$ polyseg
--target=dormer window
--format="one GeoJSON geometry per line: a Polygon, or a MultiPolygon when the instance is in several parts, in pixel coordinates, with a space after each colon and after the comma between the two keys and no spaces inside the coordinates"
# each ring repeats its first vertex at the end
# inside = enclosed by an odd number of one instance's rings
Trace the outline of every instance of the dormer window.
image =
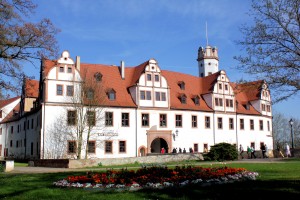
{"type": "Polygon", "coordinates": [[[102,79],[102,74],[99,72],[98,72],[94,74],[94,77],[97,82],[101,81],[102,79]]]}
{"type": "Polygon", "coordinates": [[[108,95],[109,100],[111,100],[111,101],[116,99],[116,94],[115,90],[111,89],[109,89],[107,93],[108,95]]]}
{"type": "Polygon", "coordinates": [[[187,98],[185,94],[181,94],[179,97],[180,100],[182,104],[186,104],[187,100],[187,98]]]}
{"type": "Polygon", "coordinates": [[[178,82],[178,84],[181,90],[185,90],[185,83],[183,81],[179,81],[181,82],[178,82]]]}
{"type": "Polygon", "coordinates": [[[92,89],[88,89],[87,94],[87,99],[91,99],[89,100],[94,99],[94,90],[92,89]]]}
{"type": "Polygon", "coordinates": [[[197,97],[194,97],[194,101],[195,105],[200,105],[200,100],[199,96],[195,96],[197,97]]]}
{"type": "Polygon", "coordinates": [[[243,104],[243,106],[246,110],[250,110],[250,106],[248,102],[247,104],[243,104]]]}

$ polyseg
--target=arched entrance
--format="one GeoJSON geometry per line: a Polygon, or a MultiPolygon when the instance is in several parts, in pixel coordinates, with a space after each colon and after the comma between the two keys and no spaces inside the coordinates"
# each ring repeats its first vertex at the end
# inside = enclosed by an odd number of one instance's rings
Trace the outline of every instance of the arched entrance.
{"type": "Polygon", "coordinates": [[[162,138],[157,138],[153,140],[151,144],[151,153],[160,153],[162,148],[166,149],[165,150],[165,154],[166,153],[170,152],[167,150],[169,150],[167,142],[162,138]]]}

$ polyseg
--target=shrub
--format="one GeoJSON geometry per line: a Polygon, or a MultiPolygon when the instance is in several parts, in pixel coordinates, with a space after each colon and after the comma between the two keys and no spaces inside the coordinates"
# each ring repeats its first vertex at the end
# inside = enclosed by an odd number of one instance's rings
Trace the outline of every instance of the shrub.
{"type": "Polygon", "coordinates": [[[211,146],[209,153],[204,156],[204,159],[207,160],[215,160],[219,161],[230,160],[235,160],[238,158],[238,154],[237,150],[236,145],[232,145],[228,143],[220,143],[213,146],[211,146]]]}
{"type": "Polygon", "coordinates": [[[0,173],[3,172],[4,172],[4,162],[3,164],[0,160],[0,173]]]}

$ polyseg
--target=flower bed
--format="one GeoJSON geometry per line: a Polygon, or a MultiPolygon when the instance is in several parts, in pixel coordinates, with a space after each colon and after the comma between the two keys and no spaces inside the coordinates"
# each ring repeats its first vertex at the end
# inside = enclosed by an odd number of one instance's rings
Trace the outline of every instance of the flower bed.
{"type": "Polygon", "coordinates": [[[191,184],[198,184],[205,185],[214,183],[215,184],[219,184],[237,181],[248,180],[255,180],[258,175],[256,172],[250,172],[243,168],[215,167],[209,168],[185,166],[181,167],[176,166],[173,170],[166,167],[159,167],[153,166],[151,167],[145,167],[135,170],[137,171],[124,169],[118,171],[112,170],[107,170],[106,172],[96,173],[89,172],[85,175],[79,176],[71,176],[53,183],[55,186],[62,187],[92,188],[109,189],[107,188],[137,190],[135,189],[150,188],[179,187],[191,184]]]}

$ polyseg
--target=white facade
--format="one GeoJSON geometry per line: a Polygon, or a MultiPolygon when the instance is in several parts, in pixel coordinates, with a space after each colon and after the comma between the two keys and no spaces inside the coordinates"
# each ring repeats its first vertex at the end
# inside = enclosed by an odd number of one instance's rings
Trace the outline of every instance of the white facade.
{"type": "MultiPolygon", "coordinates": [[[[246,95],[237,95],[224,70],[218,72],[218,64],[217,49],[207,47],[205,60],[197,60],[204,65],[205,70],[201,71],[208,78],[203,82],[201,78],[188,75],[170,72],[163,72],[155,59],[151,59],[139,67],[127,69],[123,66],[120,71],[115,67],[81,64],[78,56],[75,63],[71,58],[69,52],[64,51],[59,59],[50,66],[44,63],[42,67],[44,75],[39,93],[33,110],[13,120],[7,120],[0,124],[2,132],[0,136],[0,143],[2,147],[2,152],[0,156],[4,156],[4,148],[7,148],[5,157],[25,158],[29,159],[74,158],[78,156],[76,149],[78,145],[77,129],[81,125],[83,130],[83,145],[80,156],[84,158],[86,154],[87,135],[89,134],[89,150],[87,158],[114,158],[143,156],[149,153],[159,153],[163,146],[169,153],[174,148],[203,152],[211,146],[218,143],[225,142],[246,147],[252,145],[258,150],[261,144],[266,144],[269,149],[273,149],[271,101],[270,93],[265,82],[258,92],[262,95],[255,99],[247,99],[246,95]],[[82,107],[82,114],[86,117],[87,111],[94,113],[95,124],[89,128],[87,124],[87,118],[83,124],[78,121],[81,115],[78,108],[74,106],[74,99],[82,90],[82,86],[85,76],[93,78],[96,73],[101,74],[100,82],[103,87],[103,102],[94,109],[86,105],[82,107]],[[212,87],[206,87],[206,82],[209,78],[212,87]],[[245,98],[250,107],[243,107],[245,98]],[[202,81],[203,85],[197,89],[196,84],[202,81]],[[116,95],[109,99],[111,90],[116,95]],[[200,101],[196,103],[196,98],[200,101]],[[209,76],[210,71],[213,75],[209,76]]],[[[17,101],[8,105],[11,111],[17,105],[17,101]]],[[[3,112],[8,108],[2,107],[3,112]]]]}

